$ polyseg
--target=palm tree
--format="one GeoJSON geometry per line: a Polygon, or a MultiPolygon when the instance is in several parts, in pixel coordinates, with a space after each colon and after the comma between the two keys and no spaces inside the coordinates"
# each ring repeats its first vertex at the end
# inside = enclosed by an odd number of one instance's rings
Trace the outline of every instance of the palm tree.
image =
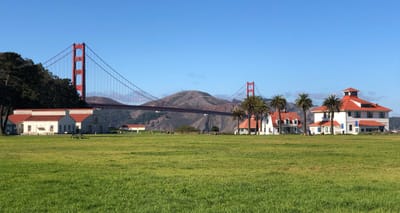
{"type": "Polygon", "coordinates": [[[304,135],[307,135],[307,127],[306,120],[307,122],[306,116],[306,112],[313,106],[312,101],[309,97],[309,95],[305,93],[301,93],[295,101],[296,105],[300,108],[302,109],[303,113],[303,129],[304,135]]]}
{"type": "Polygon", "coordinates": [[[334,124],[333,126],[334,118],[334,113],[336,112],[340,112],[340,110],[342,103],[340,99],[334,94],[333,94],[329,96],[329,97],[324,100],[323,105],[323,106],[327,107],[327,109],[330,115],[330,128],[331,134],[334,134],[334,124]]]}
{"type": "Polygon", "coordinates": [[[241,103],[241,107],[245,110],[248,118],[248,133],[250,136],[251,132],[251,118],[254,113],[257,102],[256,100],[257,100],[255,96],[249,96],[241,103]]]}
{"type": "Polygon", "coordinates": [[[270,103],[270,105],[274,108],[275,108],[278,113],[279,125],[279,133],[281,134],[283,132],[282,129],[281,110],[285,109],[287,102],[285,98],[281,95],[277,95],[273,97],[270,103]]]}
{"type": "Polygon", "coordinates": [[[239,131],[240,121],[244,118],[245,114],[245,111],[239,106],[238,106],[234,108],[232,112],[232,115],[235,121],[237,118],[237,129],[239,135],[239,131]]]}
{"type": "Polygon", "coordinates": [[[269,108],[267,104],[262,98],[262,97],[257,96],[256,99],[256,105],[254,113],[255,113],[256,123],[256,134],[260,133],[259,132],[259,119],[261,119],[261,122],[265,114],[269,113],[269,108]]]}

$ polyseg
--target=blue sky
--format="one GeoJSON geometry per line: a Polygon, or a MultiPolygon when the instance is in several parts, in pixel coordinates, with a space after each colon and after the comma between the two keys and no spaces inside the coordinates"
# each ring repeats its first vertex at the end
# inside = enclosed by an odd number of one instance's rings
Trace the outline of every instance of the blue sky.
{"type": "Polygon", "coordinates": [[[184,90],[200,90],[215,95],[231,96],[248,81],[255,81],[259,94],[268,97],[282,93],[290,102],[294,100],[299,92],[309,93],[314,99],[314,104],[320,104],[324,98],[333,93],[341,94],[342,90],[348,87],[359,88],[361,97],[393,109],[392,115],[400,115],[399,95],[400,85],[400,1],[370,0],[337,0],[333,1],[313,0],[238,1],[232,0],[200,0],[196,1],[182,0],[102,1],[44,1],[2,0],[0,18],[2,25],[0,44],[0,51],[14,51],[38,63],[47,60],[67,46],[75,42],[86,42],[113,67],[141,88],[154,95],[160,97],[184,90]]]}

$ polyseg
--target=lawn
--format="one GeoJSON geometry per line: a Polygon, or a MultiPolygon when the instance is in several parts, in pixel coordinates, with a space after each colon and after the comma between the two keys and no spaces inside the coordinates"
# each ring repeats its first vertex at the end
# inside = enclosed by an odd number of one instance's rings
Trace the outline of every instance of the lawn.
{"type": "Polygon", "coordinates": [[[0,137],[0,212],[137,212],[368,212],[400,212],[400,136],[390,135],[364,136],[233,136],[211,135],[144,135],[93,135],[83,139],[73,139],[68,136],[22,136],[0,137]]]}

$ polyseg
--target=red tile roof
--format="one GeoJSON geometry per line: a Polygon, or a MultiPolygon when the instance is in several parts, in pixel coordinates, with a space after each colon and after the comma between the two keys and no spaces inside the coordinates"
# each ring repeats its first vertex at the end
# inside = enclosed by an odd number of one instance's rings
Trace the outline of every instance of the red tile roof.
{"type": "MultiPolygon", "coordinates": [[[[281,119],[284,120],[288,119],[291,120],[300,120],[300,117],[297,112],[281,112],[281,119]]],[[[279,119],[279,114],[276,110],[276,112],[271,113],[271,117],[274,122],[279,119]]]]}
{"type": "MultiPolygon", "coordinates": [[[[246,118],[239,126],[240,129],[247,129],[248,127],[248,118],[246,118]]],[[[256,127],[256,121],[254,117],[255,116],[253,116],[250,121],[250,127],[251,129],[255,129],[256,127]]],[[[258,121],[259,126],[257,127],[261,128],[261,120],[258,121]]]]}
{"type": "Polygon", "coordinates": [[[126,126],[128,128],[145,128],[145,125],[141,124],[125,124],[127,125],[123,125],[126,126]]]}
{"type": "Polygon", "coordinates": [[[358,92],[360,91],[354,88],[349,87],[349,88],[342,90],[345,92],[358,92]]]}
{"type": "Polygon", "coordinates": [[[58,121],[63,117],[65,116],[30,116],[30,117],[25,120],[28,121],[58,121]]]}
{"type": "MultiPolygon", "coordinates": [[[[340,109],[340,111],[374,111],[385,112],[389,112],[392,110],[390,109],[371,102],[362,99],[356,96],[351,96],[347,95],[349,96],[344,96],[341,101],[342,105],[340,109]]],[[[327,111],[327,107],[323,106],[319,106],[311,109],[312,112],[323,112],[327,111]]],[[[345,90],[355,90],[357,89],[349,88],[345,90]]]]}
{"type": "MultiPolygon", "coordinates": [[[[285,120],[289,119],[287,120],[291,121],[296,120],[298,121],[297,126],[299,127],[301,126],[300,117],[297,112],[281,112],[281,114],[282,124],[285,125],[285,120]]],[[[278,126],[277,121],[279,118],[279,114],[276,110],[275,112],[271,113],[271,117],[273,124],[274,127],[276,127],[278,126]]]]}
{"type": "Polygon", "coordinates": [[[383,123],[372,120],[360,120],[359,122],[359,126],[370,126],[374,127],[381,126],[385,126],[385,124],[383,124],[383,123]]]}
{"type": "MultiPolygon", "coordinates": [[[[313,123],[308,126],[313,127],[317,127],[321,126],[322,127],[329,126],[331,125],[330,121],[322,121],[314,123],[313,123]]],[[[333,122],[334,126],[340,126],[340,124],[336,121],[333,122]]]]}
{"type": "Polygon", "coordinates": [[[75,122],[81,122],[83,121],[91,115],[92,114],[70,114],[71,117],[73,117],[71,118],[75,120],[75,122]]]}
{"type": "Polygon", "coordinates": [[[24,121],[30,117],[32,116],[29,114],[12,114],[14,115],[10,115],[8,118],[12,123],[16,124],[20,123],[24,121]]]}

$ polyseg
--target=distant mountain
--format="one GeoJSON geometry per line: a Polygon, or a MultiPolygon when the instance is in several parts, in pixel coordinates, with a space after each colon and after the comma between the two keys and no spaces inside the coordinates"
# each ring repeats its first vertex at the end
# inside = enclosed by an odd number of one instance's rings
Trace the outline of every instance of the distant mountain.
{"type": "Polygon", "coordinates": [[[86,101],[87,103],[102,104],[121,104],[121,103],[110,98],[95,96],[89,96],[91,97],[86,97],[86,101]]]}
{"type": "MultiPolygon", "coordinates": [[[[159,112],[142,111],[132,111],[131,118],[137,123],[144,123],[149,129],[165,131],[174,131],[174,129],[183,125],[190,125],[202,131],[209,131],[212,126],[218,126],[221,132],[232,132],[235,125],[231,116],[206,115],[190,113],[159,112]]],[[[214,97],[207,93],[199,91],[184,91],[163,98],[159,100],[146,103],[143,105],[154,106],[172,107],[220,111],[227,112],[231,112],[235,104],[229,101],[214,97]]]]}
{"type": "MultiPolygon", "coordinates": [[[[124,124],[145,124],[148,130],[168,131],[172,132],[177,128],[184,125],[188,125],[196,128],[202,131],[209,131],[213,126],[217,126],[221,132],[232,133],[237,124],[231,116],[207,115],[191,113],[184,113],[155,111],[133,110],[121,110],[109,109],[107,110],[102,110],[101,114],[108,123],[110,127],[114,127],[118,128],[124,124]]],[[[234,106],[238,105],[242,102],[237,100],[230,101],[215,97],[207,93],[199,91],[184,91],[163,98],[155,101],[148,102],[142,105],[153,106],[172,107],[209,110],[227,112],[232,112],[234,106]]],[[[100,97],[88,97],[86,102],[104,104],[119,104],[119,102],[108,98],[100,97]]],[[[285,110],[298,112],[301,117],[303,112],[295,106],[295,104],[288,102],[285,110]]],[[[312,122],[312,115],[309,111],[307,117],[308,123],[312,122]]],[[[265,99],[268,104],[271,99],[265,99]]]]}
{"type": "Polygon", "coordinates": [[[390,117],[389,120],[389,124],[390,130],[400,130],[400,117],[390,117]]]}

